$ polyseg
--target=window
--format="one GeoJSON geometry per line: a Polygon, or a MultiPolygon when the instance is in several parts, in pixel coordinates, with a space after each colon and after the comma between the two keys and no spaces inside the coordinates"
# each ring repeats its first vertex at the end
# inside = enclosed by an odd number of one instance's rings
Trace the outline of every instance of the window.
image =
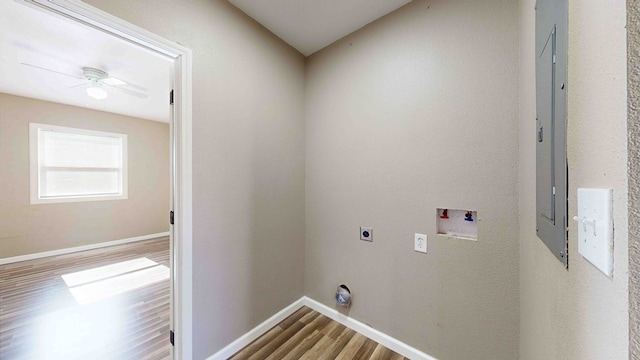
{"type": "Polygon", "coordinates": [[[33,123],[30,123],[31,204],[127,199],[127,135],[33,123]]]}

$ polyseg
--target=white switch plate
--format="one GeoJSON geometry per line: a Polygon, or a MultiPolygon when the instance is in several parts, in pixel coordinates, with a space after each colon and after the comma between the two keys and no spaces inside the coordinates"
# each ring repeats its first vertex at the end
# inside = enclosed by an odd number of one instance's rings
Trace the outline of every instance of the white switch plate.
{"type": "Polygon", "coordinates": [[[578,252],[592,264],[608,276],[612,276],[613,252],[613,231],[612,208],[612,189],[596,189],[578,188],[578,216],[573,218],[578,222],[578,252]]]}
{"type": "Polygon", "coordinates": [[[414,240],[414,250],[418,252],[427,253],[427,236],[423,234],[421,234],[415,233],[414,240]]]}

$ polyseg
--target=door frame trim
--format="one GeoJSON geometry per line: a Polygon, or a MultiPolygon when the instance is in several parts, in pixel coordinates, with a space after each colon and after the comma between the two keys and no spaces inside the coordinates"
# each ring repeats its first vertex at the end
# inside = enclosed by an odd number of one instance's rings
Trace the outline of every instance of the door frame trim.
{"type": "Polygon", "coordinates": [[[173,329],[176,334],[173,359],[191,359],[193,346],[192,341],[192,244],[193,237],[192,220],[192,57],[191,50],[78,0],[16,0],[29,6],[94,28],[173,59],[172,86],[174,93],[173,118],[171,124],[172,130],[173,174],[173,210],[175,214],[175,223],[171,228],[173,239],[172,250],[174,254],[172,270],[173,291],[172,306],[173,329]]]}
{"type": "Polygon", "coordinates": [[[638,196],[640,192],[640,144],[637,140],[640,135],[640,70],[638,66],[640,62],[640,13],[640,0],[627,0],[627,102],[628,120],[627,124],[628,140],[628,168],[628,228],[629,286],[629,359],[636,359],[640,357],[640,219],[640,200],[638,196]]]}

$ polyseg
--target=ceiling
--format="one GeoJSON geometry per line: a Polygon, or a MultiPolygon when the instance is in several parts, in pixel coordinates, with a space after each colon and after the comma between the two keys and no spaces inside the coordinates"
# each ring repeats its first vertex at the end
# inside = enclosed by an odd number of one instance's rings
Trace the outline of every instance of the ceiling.
{"type": "Polygon", "coordinates": [[[171,80],[170,75],[171,61],[165,57],[106,34],[100,31],[23,5],[14,1],[2,1],[0,16],[0,92],[120,114],[156,121],[170,122],[170,107],[168,101],[171,80]],[[109,76],[123,80],[128,83],[123,88],[145,94],[148,98],[140,98],[107,87],[108,97],[103,100],[94,100],[86,94],[86,86],[72,87],[87,83],[83,78],[82,67],[92,67],[108,72],[109,76]],[[48,71],[30,66],[20,65],[23,63],[49,69],[57,72],[48,71]],[[56,72],[72,75],[81,79],[56,73],[56,72]]]}
{"type": "Polygon", "coordinates": [[[252,0],[228,0],[233,4],[303,54],[308,56],[385,15],[412,1],[410,0],[252,0]]]}
{"type": "MultiPolygon", "coordinates": [[[[3,1],[0,13],[0,92],[120,114],[156,121],[169,122],[170,110],[168,100],[171,61],[165,57],[106,34],[100,31],[23,5],[14,1],[3,1]],[[82,67],[93,67],[107,72],[109,76],[127,81],[126,89],[146,94],[147,98],[139,98],[106,87],[109,95],[105,100],[95,100],[87,95],[82,67]]],[[[311,54],[409,2],[408,0],[228,0],[306,56],[311,54]]]]}

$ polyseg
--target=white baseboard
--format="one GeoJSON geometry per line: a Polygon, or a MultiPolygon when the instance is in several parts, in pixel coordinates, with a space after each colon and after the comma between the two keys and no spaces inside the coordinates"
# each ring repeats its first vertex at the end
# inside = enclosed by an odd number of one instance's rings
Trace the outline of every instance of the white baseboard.
{"type": "Polygon", "coordinates": [[[225,347],[213,355],[207,358],[206,360],[225,360],[227,359],[245,347],[292,314],[303,306],[304,297],[299,299],[260,324],[225,347]]]}
{"type": "Polygon", "coordinates": [[[117,240],[81,246],[43,252],[18,256],[6,258],[0,258],[0,265],[47,257],[54,256],[95,249],[118,245],[161,237],[169,236],[170,232],[163,232],[161,233],[151,234],[140,236],[117,240]]]}
{"type": "Polygon", "coordinates": [[[301,299],[304,305],[336,321],[378,343],[403,356],[413,360],[437,360],[437,359],[394,338],[386,334],[339,312],[317,301],[305,296],[301,299]]]}
{"type": "Polygon", "coordinates": [[[437,360],[436,358],[426,354],[408,345],[369,326],[343,314],[313,299],[304,296],[251,330],[221,350],[205,360],[225,360],[227,359],[258,338],[300,308],[306,306],[322,314],[369,338],[397,353],[412,360],[437,360]]]}

